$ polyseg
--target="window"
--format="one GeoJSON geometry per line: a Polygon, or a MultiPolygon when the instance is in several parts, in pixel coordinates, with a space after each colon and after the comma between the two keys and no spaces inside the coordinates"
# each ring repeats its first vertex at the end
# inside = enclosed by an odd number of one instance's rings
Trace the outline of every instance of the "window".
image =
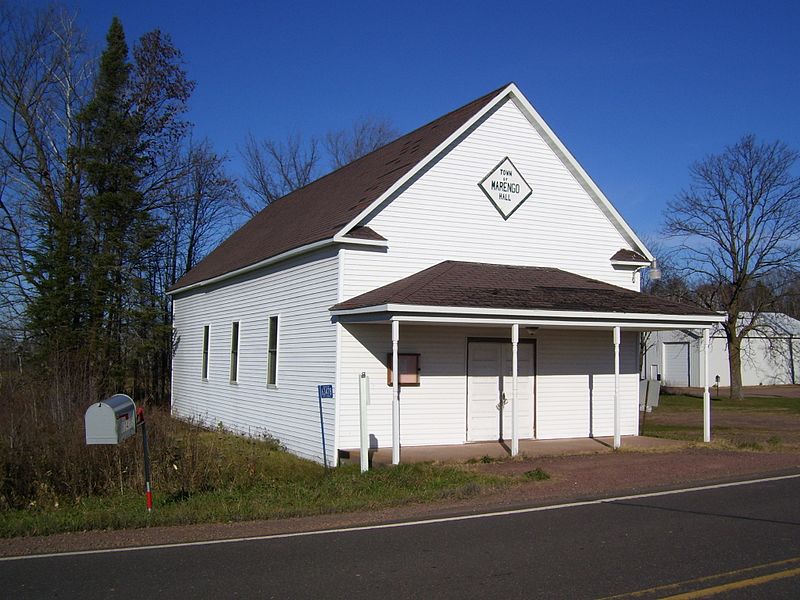
{"type": "Polygon", "coordinates": [[[209,351],[209,347],[210,339],[209,341],[210,326],[205,324],[203,331],[202,359],[202,379],[207,381],[208,377],[209,351]]]}
{"type": "MultiPolygon", "coordinates": [[[[419,386],[420,382],[419,371],[420,371],[419,360],[420,354],[398,354],[398,366],[400,374],[399,381],[400,386],[419,386]]],[[[393,386],[393,357],[390,352],[387,356],[387,385],[393,386]]]]}
{"type": "Polygon", "coordinates": [[[233,322],[231,332],[231,347],[230,370],[230,380],[233,384],[237,381],[238,373],[239,334],[239,322],[233,322]]]}
{"type": "Polygon", "coordinates": [[[278,316],[269,316],[268,344],[267,361],[267,385],[277,385],[277,371],[278,349],[278,316]]]}

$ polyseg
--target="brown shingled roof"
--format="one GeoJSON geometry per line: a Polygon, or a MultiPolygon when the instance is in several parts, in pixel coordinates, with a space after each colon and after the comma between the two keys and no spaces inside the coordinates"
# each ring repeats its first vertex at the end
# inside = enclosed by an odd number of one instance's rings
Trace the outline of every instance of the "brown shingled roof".
{"type": "Polygon", "coordinates": [[[386,241],[386,239],[369,227],[363,226],[356,226],[346,233],[344,237],[359,239],[378,241],[386,241]]]}
{"type": "Polygon", "coordinates": [[[244,268],[291,250],[316,242],[332,238],[346,225],[491,101],[507,86],[503,86],[428,124],[334,171],[272,203],[256,215],[220,245],[172,286],[172,291],[244,268]]]}
{"type": "Polygon", "coordinates": [[[408,277],[337,304],[330,309],[335,311],[393,304],[419,306],[439,306],[469,308],[533,310],[554,310],[588,312],[609,312],[674,315],[719,316],[711,311],[686,303],[679,303],[629,290],[554,268],[503,265],[450,261],[445,261],[408,277]]]}
{"type": "Polygon", "coordinates": [[[610,260],[615,261],[638,262],[642,262],[649,263],[649,261],[646,257],[639,253],[635,251],[628,249],[621,249],[614,254],[614,255],[610,257],[610,260]]]}

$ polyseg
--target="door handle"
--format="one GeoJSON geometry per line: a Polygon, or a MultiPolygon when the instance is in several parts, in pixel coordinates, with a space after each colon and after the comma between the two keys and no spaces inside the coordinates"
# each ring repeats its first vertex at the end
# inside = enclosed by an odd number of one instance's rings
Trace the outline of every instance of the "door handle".
{"type": "Polygon", "coordinates": [[[508,400],[506,398],[505,392],[501,392],[501,397],[499,402],[496,406],[496,407],[498,411],[502,410],[503,407],[508,404],[508,400]]]}

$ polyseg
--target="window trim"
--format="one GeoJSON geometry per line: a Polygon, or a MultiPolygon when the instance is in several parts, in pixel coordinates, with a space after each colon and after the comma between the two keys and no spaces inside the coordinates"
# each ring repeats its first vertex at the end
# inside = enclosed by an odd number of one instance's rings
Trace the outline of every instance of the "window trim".
{"type": "Polygon", "coordinates": [[[240,354],[241,336],[241,321],[237,320],[231,322],[230,353],[230,358],[229,381],[232,384],[237,384],[239,380],[240,354]],[[235,351],[234,348],[234,330],[236,333],[236,338],[235,351]]]}
{"type": "Polygon", "coordinates": [[[201,353],[201,381],[209,381],[210,365],[210,323],[203,324],[203,333],[201,353]]]}
{"type": "Polygon", "coordinates": [[[278,367],[279,363],[280,347],[281,322],[280,313],[268,315],[267,324],[267,348],[266,381],[266,386],[271,389],[277,389],[279,385],[279,371],[278,367]],[[272,328],[273,318],[275,323],[275,347],[273,351],[270,346],[272,334],[272,328]],[[270,373],[273,360],[274,360],[274,380],[270,382],[270,373]]]}

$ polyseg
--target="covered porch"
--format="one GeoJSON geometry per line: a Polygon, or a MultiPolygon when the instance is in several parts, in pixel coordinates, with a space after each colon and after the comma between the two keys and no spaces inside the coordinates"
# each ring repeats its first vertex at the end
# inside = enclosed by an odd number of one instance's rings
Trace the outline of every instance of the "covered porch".
{"type": "MultiPolygon", "coordinates": [[[[477,441],[503,440],[486,447],[515,456],[532,443],[540,444],[544,438],[584,438],[577,443],[594,447],[606,440],[610,448],[618,448],[638,430],[638,363],[631,369],[631,358],[638,350],[638,332],[662,329],[701,329],[707,349],[709,328],[724,317],[696,307],[663,300],[556,269],[446,262],[331,307],[332,314],[351,336],[352,351],[341,367],[342,389],[351,393],[339,401],[356,410],[363,447],[376,449],[381,458],[391,445],[391,463],[401,462],[401,438],[412,456],[426,454],[412,446],[464,446],[464,452],[477,441]],[[385,361],[391,408],[382,414],[392,421],[380,436],[373,435],[375,415],[390,406],[385,388],[376,391],[386,402],[381,409],[357,405],[349,384],[363,364],[385,361]],[[450,425],[450,438],[420,435],[426,429],[443,429],[446,420],[450,425]],[[449,397],[455,409],[445,414],[436,403],[440,395],[449,397]],[[419,370],[418,378],[404,381],[407,360],[419,370]],[[445,392],[435,377],[452,382],[445,392]],[[459,440],[452,432],[461,425],[464,435],[459,440]],[[480,351],[488,355],[483,363],[476,357],[480,351]],[[419,347],[427,348],[427,356],[420,357],[419,347]],[[461,394],[461,415],[455,402],[461,394]],[[500,431],[489,432],[495,421],[500,431]],[[485,372],[486,364],[498,372],[485,372]]],[[[708,372],[706,368],[704,421],[706,442],[711,436],[708,372]]],[[[338,448],[353,448],[360,444],[346,443],[355,438],[342,434],[338,448]]]]}
{"type": "MultiPolygon", "coordinates": [[[[485,459],[499,460],[510,457],[510,446],[503,441],[429,446],[402,446],[403,463],[425,462],[460,463],[485,459]]],[[[524,439],[519,442],[520,455],[531,458],[584,454],[593,454],[613,451],[613,437],[599,437],[597,438],[575,438],[546,440],[524,439]]],[[[687,443],[682,441],[642,436],[622,436],[625,448],[644,450],[657,450],[683,447],[687,443]]],[[[369,461],[372,466],[392,464],[392,448],[369,449],[369,461]]],[[[353,463],[360,462],[360,450],[356,448],[344,451],[343,461],[353,463]]]]}

